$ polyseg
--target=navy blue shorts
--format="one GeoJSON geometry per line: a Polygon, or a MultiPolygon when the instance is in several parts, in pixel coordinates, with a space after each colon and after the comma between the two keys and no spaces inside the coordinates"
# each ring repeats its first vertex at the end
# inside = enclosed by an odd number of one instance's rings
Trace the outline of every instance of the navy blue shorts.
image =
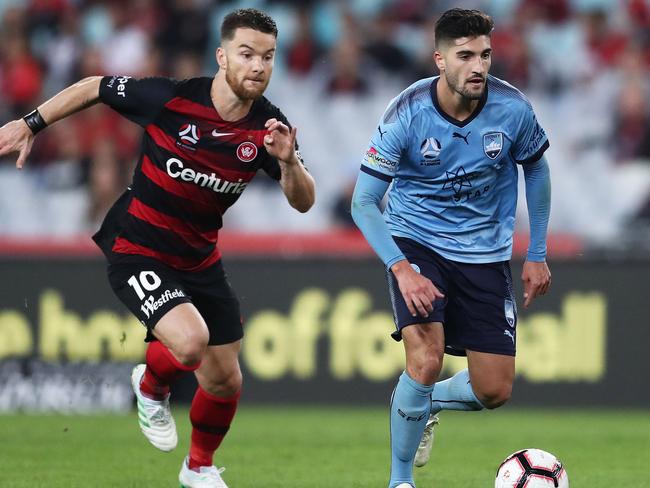
{"type": "Polygon", "coordinates": [[[515,348],[517,312],[513,293],[511,272],[508,261],[482,264],[474,264],[457,262],[446,259],[430,249],[410,239],[395,237],[395,241],[413,267],[424,276],[430,279],[446,297],[434,301],[434,309],[428,317],[412,316],[408,309],[392,272],[388,271],[388,281],[395,322],[397,329],[392,335],[395,340],[401,340],[401,330],[411,324],[438,322],[443,323],[445,336],[445,353],[464,356],[467,350],[515,356],[515,348]]]}
{"type": "Polygon", "coordinates": [[[129,255],[109,264],[108,269],[109,282],[115,294],[126,306],[147,327],[147,342],[154,339],[152,331],[162,316],[174,307],[182,303],[192,303],[205,321],[209,331],[209,345],[219,345],[232,343],[242,338],[243,330],[239,302],[227,279],[221,261],[203,270],[196,272],[179,271],[155,259],[142,256],[129,255]]]}

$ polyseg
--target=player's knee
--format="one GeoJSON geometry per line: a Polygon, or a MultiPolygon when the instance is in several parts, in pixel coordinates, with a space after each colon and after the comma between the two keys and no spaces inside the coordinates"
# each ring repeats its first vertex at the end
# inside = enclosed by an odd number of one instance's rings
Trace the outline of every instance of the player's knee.
{"type": "Polygon", "coordinates": [[[411,378],[421,384],[428,385],[435,383],[440,372],[441,364],[441,359],[438,354],[431,350],[427,349],[422,351],[414,357],[410,358],[407,365],[407,372],[411,378]]]}
{"type": "Polygon", "coordinates": [[[510,399],[512,391],[512,384],[504,384],[502,385],[495,385],[488,387],[481,388],[480,390],[474,392],[483,405],[488,409],[494,409],[499,407],[506,403],[510,399]]]}
{"type": "Polygon", "coordinates": [[[226,397],[232,396],[241,390],[242,382],[242,375],[240,369],[236,368],[229,374],[218,378],[202,377],[202,387],[209,393],[217,396],[226,397]]]}
{"type": "Polygon", "coordinates": [[[181,343],[177,344],[173,347],[174,354],[181,363],[188,366],[197,364],[201,361],[208,345],[209,335],[208,331],[198,330],[196,331],[192,331],[186,334],[184,339],[181,343]]]}

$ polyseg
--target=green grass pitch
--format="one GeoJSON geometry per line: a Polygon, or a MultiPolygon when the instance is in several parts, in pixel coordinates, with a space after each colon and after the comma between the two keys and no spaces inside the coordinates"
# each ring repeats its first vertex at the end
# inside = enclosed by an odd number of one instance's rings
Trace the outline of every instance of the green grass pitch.
{"type": "MultiPolygon", "coordinates": [[[[553,452],[566,464],[572,488],[650,487],[650,411],[576,410],[519,410],[506,407],[498,411],[477,413],[443,412],[431,461],[427,467],[416,469],[417,488],[471,488],[492,487],[496,467],[506,455],[520,448],[535,447],[553,452]]],[[[238,413],[232,429],[216,458],[216,464],[226,466],[224,478],[231,488],[386,488],[389,463],[387,408],[261,407],[243,406],[238,413]]],[[[121,416],[0,415],[0,488],[151,487],[177,487],[178,469],[188,447],[189,423],[186,409],[174,408],[180,439],[177,450],[165,454],[150,446],[140,434],[134,414],[121,416]]]]}

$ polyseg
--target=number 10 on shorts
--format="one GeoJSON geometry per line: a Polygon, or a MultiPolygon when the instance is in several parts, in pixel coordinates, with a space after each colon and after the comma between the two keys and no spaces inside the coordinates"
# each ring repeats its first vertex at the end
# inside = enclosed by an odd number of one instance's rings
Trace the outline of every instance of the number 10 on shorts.
{"type": "Polygon", "coordinates": [[[134,275],[131,276],[127,282],[134,290],[141,301],[145,299],[145,294],[143,289],[150,292],[156,290],[161,284],[161,280],[155,272],[151,271],[141,271],[138,278],[134,275]]]}

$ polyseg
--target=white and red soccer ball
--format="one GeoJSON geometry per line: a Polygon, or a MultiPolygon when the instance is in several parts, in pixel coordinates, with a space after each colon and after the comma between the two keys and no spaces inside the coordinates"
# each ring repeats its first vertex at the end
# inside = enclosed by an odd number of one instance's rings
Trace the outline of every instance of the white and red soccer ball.
{"type": "Polygon", "coordinates": [[[508,456],[501,464],[498,469],[495,481],[495,488],[569,488],[569,482],[567,473],[563,465],[554,455],[540,449],[531,448],[518,451],[508,456]]]}

